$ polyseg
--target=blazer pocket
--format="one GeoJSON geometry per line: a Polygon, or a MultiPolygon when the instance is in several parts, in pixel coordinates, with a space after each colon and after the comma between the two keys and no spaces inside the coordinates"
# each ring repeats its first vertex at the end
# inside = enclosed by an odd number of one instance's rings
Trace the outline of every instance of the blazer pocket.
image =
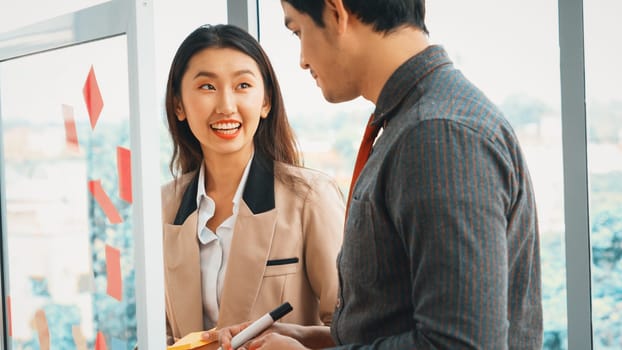
{"type": "Polygon", "coordinates": [[[292,258],[280,259],[276,259],[268,260],[266,264],[266,268],[264,273],[264,277],[276,276],[296,273],[298,267],[299,257],[294,257],[292,258]]]}
{"type": "Polygon", "coordinates": [[[299,258],[297,257],[292,257],[294,258],[276,259],[268,260],[266,264],[268,266],[286,265],[289,264],[295,264],[299,262],[299,258]]]}

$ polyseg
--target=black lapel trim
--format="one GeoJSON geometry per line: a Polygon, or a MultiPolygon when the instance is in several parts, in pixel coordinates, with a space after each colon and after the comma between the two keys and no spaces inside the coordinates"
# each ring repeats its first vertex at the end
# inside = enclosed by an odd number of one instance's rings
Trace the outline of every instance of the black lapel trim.
{"type": "MultiPolygon", "coordinates": [[[[269,211],[275,208],[274,183],[274,163],[257,153],[256,153],[252,161],[243,195],[243,199],[254,215],[269,211]]],[[[184,193],[174,221],[174,225],[182,225],[183,223],[190,214],[197,210],[196,197],[198,186],[199,171],[196,175],[190,182],[184,193]]]]}
{"type": "Polygon", "coordinates": [[[197,205],[196,198],[198,187],[199,171],[197,171],[196,176],[191,180],[184,193],[178,210],[174,221],[174,225],[182,225],[183,223],[190,214],[197,210],[197,205]]]}
{"type": "Polygon", "coordinates": [[[275,181],[274,172],[274,162],[268,159],[264,156],[256,152],[253,158],[247,181],[243,195],[243,199],[254,215],[269,211],[275,208],[274,181],[275,181]]]}

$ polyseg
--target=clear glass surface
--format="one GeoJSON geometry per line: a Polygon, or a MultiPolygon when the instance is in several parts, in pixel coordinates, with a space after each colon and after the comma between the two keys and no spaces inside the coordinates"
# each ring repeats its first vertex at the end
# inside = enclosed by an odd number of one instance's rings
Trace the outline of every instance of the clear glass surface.
{"type": "Polygon", "coordinates": [[[136,330],[134,280],[134,242],[132,234],[132,213],[130,156],[127,41],[125,35],[19,58],[0,63],[0,95],[3,166],[5,174],[6,215],[8,266],[2,266],[9,277],[8,295],[11,301],[12,323],[10,340],[14,349],[75,349],[101,347],[103,342],[114,349],[132,349],[136,343],[136,330]]]}

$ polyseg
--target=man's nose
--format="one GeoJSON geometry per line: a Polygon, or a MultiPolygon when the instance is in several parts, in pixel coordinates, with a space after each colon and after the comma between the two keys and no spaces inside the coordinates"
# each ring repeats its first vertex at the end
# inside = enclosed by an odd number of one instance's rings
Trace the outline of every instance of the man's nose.
{"type": "Polygon", "coordinates": [[[301,68],[306,70],[310,68],[309,64],[307,63],[302,50],[301,48],[300,55],[300,59],[299,63],[301,68]]]}

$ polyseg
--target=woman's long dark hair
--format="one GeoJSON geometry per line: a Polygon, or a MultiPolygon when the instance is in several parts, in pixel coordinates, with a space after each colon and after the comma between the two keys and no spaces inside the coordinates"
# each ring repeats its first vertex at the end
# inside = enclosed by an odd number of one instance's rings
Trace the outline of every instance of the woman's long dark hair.
{"type": "Polygon", "coordinates": [[[178,49],[173,59],[169,73],[166,91],[165,104],[169,129],[173,142],[173,151],[169,168],[174,177],[199,169],[203,158],[202,150],[199,142],[190,129],[187,120],[179,121],[176,114],[176,103],[181,100],[181,81],[191,58],[200,51],[210,48],[228,48],[237,50],[249,56],[257,63],[263,79],[265,92],[270,101],[271,108],[266,118],[261,118],[254,139],[255,152],[268,159],[302,167],[302,161],[295,136],[288,121],[279,85],[273,68],[266,54],[256,39],[244,30],[233,25],[221,24],[201,26],[188,35],[178,49]]]}

